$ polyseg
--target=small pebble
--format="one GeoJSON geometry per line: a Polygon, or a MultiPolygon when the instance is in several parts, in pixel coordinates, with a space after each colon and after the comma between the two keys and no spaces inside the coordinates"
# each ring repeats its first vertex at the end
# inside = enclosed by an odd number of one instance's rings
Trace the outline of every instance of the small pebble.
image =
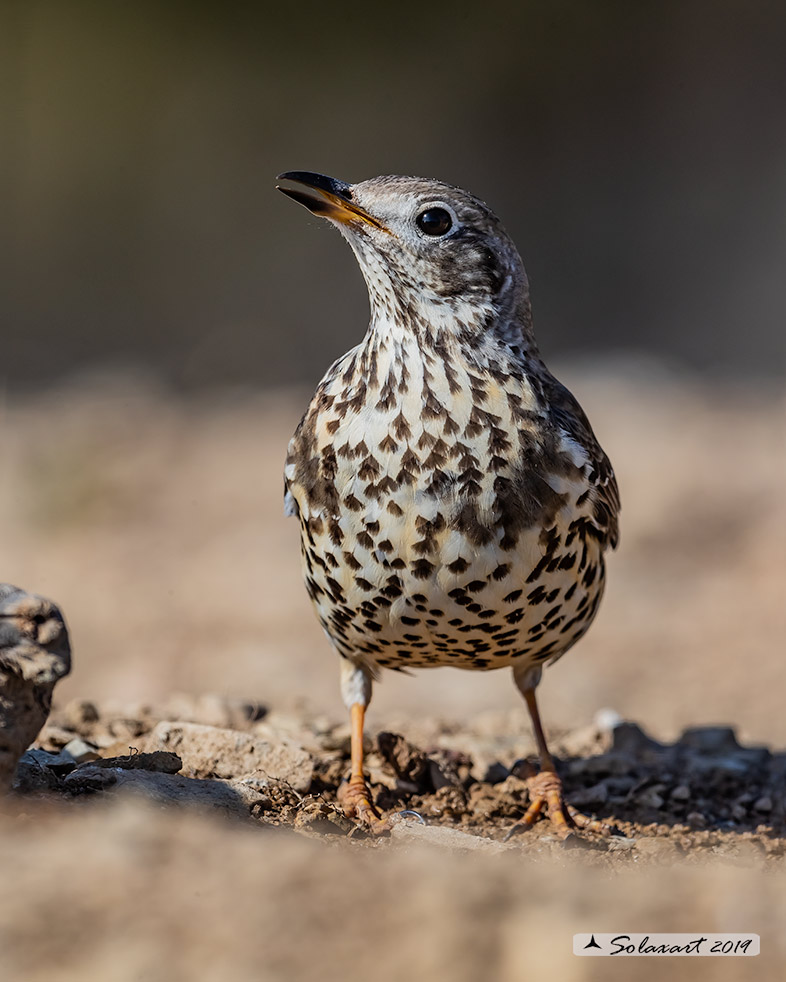
{"type": "Polygon", "coordinates": [[[87,742],[80,738],[76,737],[67,743],[63,749],[66,754],[70,755],[73,760],[77,763],[96,760],[100,756],[97,752],[96,746],[87,742]]]}
{"type": "Polygon", "coordinates": [[[624,721],[618,712],[610,708],[602,708],[594,715],[594,725],[602,732],[611,732],[624,721]]]}
{"type": "Polygon", "coordinates": [[[671,791],[670,797],[676,801],[688,801],[691,795],[690,788],[684,784],[680,784],[671,791]]]}
{"type": "Polygon", "coordinates": [[[614,836],[608,840],[608,852],[621,852],[630,850],[634,848],[638,841],[637,839],[623,836],[614,836]]]}
{"type": "Polygon", "coordinates": [[[642,792],[637,799],[642,806],[656,809],[660,809],[664,804],[664,798],[653,788],[649,788],[642,792]]]}
{"type": "Polygon", "coordinates": [[[772,799],[768,796],[764,795],[755,802],[753,806],[756,811],[764,813],[769,813],[773,807],[772,799]]]}

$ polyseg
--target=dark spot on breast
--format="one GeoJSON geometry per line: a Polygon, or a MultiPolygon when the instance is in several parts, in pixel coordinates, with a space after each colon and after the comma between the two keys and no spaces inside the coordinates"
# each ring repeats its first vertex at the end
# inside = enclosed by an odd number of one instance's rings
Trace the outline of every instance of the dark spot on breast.
{"type": "Polygon", "coordinates": [[[413,563],[411,567],[413,576],[418,579],[427,579],[431,574],[435,568],[432,563],[425,559],[420,559],[413,563]]]}
{"type": "Polygon", "coordinates": [[[535,582],[542,574],[549,562],[548,557],[544,555],[528,576],[526,580],[527,583],[535,582]]]}
{"type": "Polygon", "coordinates": [[[451,523],[451,527],[462,533],[472,545],[477,547],[486,545],[494,539],[494,532],[492,528],[480,520],[475,504],[467,501],[456,513],[451,523]]]}
{"type": "Polygon", "coordinates": [[[334,600],[341,603],[345,602],[345,597],[342,586],[331,576],[326,576],[325,580],[326,584],[329,589],[334,600]]]}
{"type": "Polygon", "coordinates": [[[397,449],[397,443],[389,433],[378,445],[379,449],[384,452],[391,453],[397,449]]]}
{"type": "Polygon", "coordinates": [[[407,440],[411,435],[411,429],[403,412],[400,412],[393,422],[392,424],[395,434],[399,440],[407,440]]]}
{"type": "Polygon", "coordinates": [[[368,481],[374,479],[380,475],[380,466],[376,459],[371,455],[367,455],[361,464],[358,474],[361,480],[368,481]]]}

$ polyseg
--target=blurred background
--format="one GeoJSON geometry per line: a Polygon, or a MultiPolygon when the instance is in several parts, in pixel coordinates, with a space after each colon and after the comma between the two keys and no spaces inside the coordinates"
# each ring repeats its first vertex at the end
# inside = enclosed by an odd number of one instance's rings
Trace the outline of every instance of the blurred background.
{"type": "MultiPolygon", "coordinates": [[[[6,0],[0,6],[0,352],[0,577],[59,600],[70,617],[77,659],[63,696],[150,700],[177,689],[302,704],[340,716],[335,665],[300,584],[297,529],[281,516],[281,467],[288,438],[325,367],[362,336],[367,316],[365,290],[351,254],[337,235],[272,189],[278,171],[309,168],[353,181],[386,172],[428,175],[469,187],[502,215],[528,266],[541,350],[582,401],[619,474],[624,504],[622,549],[612,559],[607,599],[588,639],[549,674],[543,697],[550,726],[571,727],[607,704],[666,737],[692,722],[731,722],[756,739],[786,740],[780,700],[783,617],[783,406],[786,173],[784,7],[763,2],[613,3],[557,2],[346,5],[6,0]]],[[[389,679],[376,696],[377,721],[427,710],[455,716],[520,705],[505,672],[484,680],[441,671],[421,680],[389,679]]]]}
{"type": "Polygon", "coordinates": [[[309,168],[355,182],[384,172],[434,176],[472,189],[502,216],[522,251],[531,278],[542,345],[548,355],[581,354],[602,361],[612,352],[634,352],[693,369],[772,373],[783,355],[786,180],[784,9],[774,2],[623,3],[571,0],[543,3],[400,2],[392,6],[191,2],[3,1],[0,37],[2,72],[2,373],[13,391],[98,367],[135,365],[177,387],[317,381],[327,361],[358,339],[366,314],[365,293],[347,250],[271,190],[276,173],[309,168]]]}

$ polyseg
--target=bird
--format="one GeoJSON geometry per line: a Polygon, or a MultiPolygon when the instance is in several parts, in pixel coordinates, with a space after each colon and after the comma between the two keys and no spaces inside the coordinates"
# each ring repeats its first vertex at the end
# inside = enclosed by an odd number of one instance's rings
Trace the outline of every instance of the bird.
{"type": "Polygon", "coordinates": [[[476,671],[509,668],[529,710],[541,766],[526,771],[529,805],[515,829],[526,829],[545,816],[563,836],[577,827],[607,833],[610,827],[568,805],[542,726],[536,696],[543,669],[566,653],[590,628],[605,589],[605,552],[618,544],[620,498],[614,471],[576,398],[547,370],[534,337],[528,278],[516,246],[491,208],[468,191],[437,180],[403,176],[382,176],[352,184],[317,173],[292,170],[279,175],[277,189],[338,229],[352,248],[368,288],[371,317],[363,340],[329,366],[288,445],[284,476],[285,512],[299,519],[304,582],[325,634],[340,658],[341,691],[351,722],[351,772],[338,797],[345,812],[372,833],[383,833],[392,822],[375,807],[363,770],[363,730],[374,683],[386,669],[398,671],[447,666],[476,671]]]}

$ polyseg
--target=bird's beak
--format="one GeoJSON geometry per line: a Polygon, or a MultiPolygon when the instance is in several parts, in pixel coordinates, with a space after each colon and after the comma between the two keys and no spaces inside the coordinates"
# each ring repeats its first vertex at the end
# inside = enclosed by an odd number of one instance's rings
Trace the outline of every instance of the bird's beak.
{"type": "Polygon", "coordinates": [[[278,175],[277,180],[285,180],[300,184],[318,193],[313,195],[300,190],[276,186],[280,191],[308,209],[314,214],[345,225],[365,224],[386,231],[384,225],[353,202],[351,186],[340,180],[310,172],[290,171],[278,175]]]}

